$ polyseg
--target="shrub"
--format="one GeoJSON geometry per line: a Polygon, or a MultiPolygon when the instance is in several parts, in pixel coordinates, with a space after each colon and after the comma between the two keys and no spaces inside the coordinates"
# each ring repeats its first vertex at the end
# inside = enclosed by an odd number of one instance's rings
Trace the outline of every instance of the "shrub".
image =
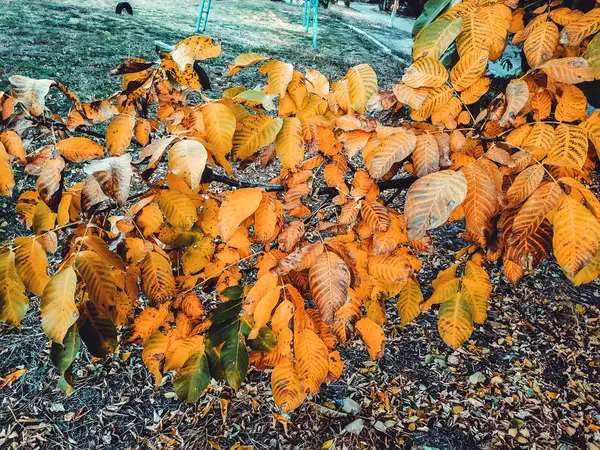
{"type": "Polygon", "coordinates": [[[86,104],[59,82],[12,76],[12,95],[1,96],[4,125],[0,148],[0,191],[9,196],[14,186],[13,164],[24,165],[26,174],[36,177],[36,190],[22,192],[16,206],[18,217],[33,233],[5,243],[0,254],[0,319],[18,328],[26,312],[30,295],[39,296],[42,328],[52,341],[51,357],[62,376],[59,385],[68,393],[73,383],[71,367],[83,342],[91,354],[102,359],[124,342],[143,344],[142,358],[160,386],[164,372],[175,371],[174,390],[185,402],[197,400],[215,377],[238,389],[250,366],[270,369],[274,401],[286,412],[342,374],[343,363],[336,348],[359,336],[374,360],[384,354],[387,300],[394,298],[403,325],[437,303],[439,334],[449,346],[457,349],[486,318],[492,284],[485,268],[501,262],[505,278],[515,284],[552,254],[565,274],[576,285],[589,282],[600,274],[600,204],[588,186],[600,147],[600,114],[589,114],[586,98],[575,84],[599,77],[600,8],[585,14],[552,4],[537,8],[525,27],[525,10],[510,1],[503,3],[466,2],[425,18],[413,49],[414,62],[390,92],[378,92],[376,73],[366,63],[350,68],[345,78],[332,83],[315,69],[302,74],[289,64],[256,54],[240,55],[230,67],[229,77],[258,64],[267,81],[264,89],[228,88],[218,100],[201,95],[197,62],[220,55],[221,43],[200,35],[183,40],[157,63],[129,59],[111,73],[123,76],[123,90],[108,99],[86,104]],[[457,220],[469,244],[456,254],[456,263],[440,272],[433,283],[433,295],[425,302],[416,275],[422,266],[416,254],[435,251],[428,231],[457,220]],[[513,43],[522,42],[529,69],[500,92],[489,92],[488,62],[499,59],[511,35],[513,43]],[[72,107],[66,120],[45,108],[45,96],[52,87],[64,93],[72,107]],[[455,52],[459,61],[448,71],[439,58],[455,52]],[[42,148],[27,154],[21,135],[33,139],[42,148]],[[73,184],[65,174],[75,175],[83,163],[83,177],[73,184]],[[97,124],[109,122],[102,133],[97,124]],[[404,201],[395,201],[408,188],[404,201]]]}

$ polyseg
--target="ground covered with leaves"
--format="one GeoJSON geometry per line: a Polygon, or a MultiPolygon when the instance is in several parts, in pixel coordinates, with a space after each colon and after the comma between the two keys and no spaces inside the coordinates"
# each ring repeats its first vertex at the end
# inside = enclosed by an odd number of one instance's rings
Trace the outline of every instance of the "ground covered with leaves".
{"type": "MultiPolygon", "coordinates": [[[[48,359],[48,341],[41,329],[35,304],[19,331],[0,325],[0,377],[4,377],[16,369],[28,369],[19,379],[4,378],[0,392],[0,448],[227,448],[240,444],[262,448],[407,448],[469,449],[480,448],[597,448],[600,443],[600,319],[600,286],[597,282],[575,289],[552,262],[546,262],[517,288],[509,286],[498,271],[492,273],[494,289],[487,322],[476,330],[466,345],[454,352],[439,339],[435,314],[429,310],[405,328],[387,326],[388,341],[384,357],[373,363],[358,340],[340,351],[346,363],[343,376],[289,416],[280,415],[272,399],[268,373],[253,371],[239,392],[215,383],[206,396],[192,406],[177,402],[168,376],[159,392],[153,390],[153,380],[142,363],[138,347],[125,345],[112,359],[95,362],[84,352],[75,369],[76,384],[74,393],[66,398],[56,385],[58,375],[48,359]]],[[[58,78],[79,93],[106,95],[118,89],[119,80],[107,78],[106,73],[126,57],[153,57],[153,39],[173,43],[192,33],[197,5],[193,2],[134,2],[134,18],[114,16],[113,2],[99,1],[90,6],[71,1],[30,2],[10,1],[0,20],[0,28],[14,30],[0,37],[0,79],[16,73],[39,78],[58,78]]],[[[239,53],[256,51],[293,63],[297,69],[316,68],[331,78],[340,78],[350,66],[367,61],[377,72],[382,90],[398,80],[403,66],[349,30],[335,18],[325,14],[321,21],[321,49],[314,54],[309,37],[301,28],[301,6],[253,0],[243,2],[215,1],[208,33],[223,40],[224,53],[207,68],[218,92],[239,82],[249,86],[254,75],[249,72],[231,80],[218,72],[239,53]]],[[[459,226],[451,225],[433,233],[434,255],[422,256],[424,268],[419,275],[426,298],[432,293],[429,285],[439,270],[448,266],[465,242],[458,238],[459,226]]],[[[1,199],[2,241],[22,232],[14,218],[14,201],[1,199]]],[[[24,179],[17,185],[16,194],[25,189],[24,179]]]]}

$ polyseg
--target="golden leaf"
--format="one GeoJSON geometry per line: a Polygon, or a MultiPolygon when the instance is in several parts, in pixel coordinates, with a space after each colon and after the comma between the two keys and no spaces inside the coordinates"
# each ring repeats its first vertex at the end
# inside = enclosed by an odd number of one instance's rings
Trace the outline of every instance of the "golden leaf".
{"type": "Polygon", "coordinates": [[[284,168],[294,169],[298,167],[302,162],[304,158],[304,140],[302,134],[302,128],[300,119],[296,118],[284,118],[281,128],[276,137],[276,148],[277,156],[281,162],[284,168]]]}
{"type": "Polygon", "coordinates": [[[294,341],[294,353],[296,360],[296,369],[304,390],[308,391],[308,395],[313,395],[319,392],[321,384],[324,382],[328,374],[329,360],[327,347],[318,335],[310,329],[304,329],[296,333],[294,341]]]}
{"type": "Polygon", "coordinates": [[[285,413],[292,411],[302,404],[306,396],[295,368],[292,363],[288,358],[284,358],[276,365],[271,375],[271,387],[274,401],[279,408],[285,413]]]}
{"type": "Polygon", "coordinates": [[[154,251],[147,254],[141,264],[141,275],[143,292],[152,304],[159,304],[164,302],[173,295],[175,288],[175,282],[170,263],[166,258],[154,251]]]}
{"type": "Polygon", "coordinates": [[[420,312],[420,306],[423,301],[423,296],[418,282],[413,278],[409,278],[406,284],[400,292],[396,305],[403,326],[404,326],[416,318],[420,312]]]}
{"type": "Polygon", "coordinates": [[[600,223],[587,208],[570,196],[564,196],[556,212],[553,222],[553,250],[557,261],[566,274],[573,277],[588,264],[593,260],[600,246],[600,223]]]}
{"type": "Polygon", "coordinates": [[[402,82],[406,85],[412,88],[431,87],[440,87],[445,84],[448,78],[448,73],[446,69],[438,60],[431,57],[421,57],[415,61],[412,65],[407,68],[402,78],[402,82]]]}
{"type": "Polygon", "coordinates": [[[268,86],[271,92],[272,93],[281,97],[285,95],[288,85],[292,81],[293,75],[293,68],[292,64],[281,62],[282,61],[273,60],[262,65],[259,70],[259,73],[268,75],[268,86]]]}
{"type": "Polygon", "coordinates": [[[0,282],[3,287],[0,291],[0,320],[12,326],[19,328],[21,327],[21,322],[28,308],[29,301],[25,293],[25,288],[17,272],[15,265],[15,254],[11,251],[5,251],[0,254],[0,282]]]}
{"type": "Polygon", "coordinates": [[[185,195],[177,191],[171,190],[163,190],[159,196],[158,203],[168,222],[179,230],[189,230],[197,219],[197,212],[193,202],[185,195]]]}
{"type": "Polygon", "coordinates": [[[219,232],[221,239],[225,242],[229,241],[234,235],[241,223],[253,214],[259,206],[262,200],[262,189],[258,188],[246,188],[237,190],[232,192],[228,192],[225,200],[222,204],[218,212],[219,228],[219,232]]]}
{"type": "Polygon", "coordinates": [[[180,141],[173,145],[169,151],[169,170],[183,179],[188,186],[193,190],[197,189],[201,182],[202,177],[206,164],[208,156],[205,147],[197,141],[187,139],[180,141]]]}
{"type": "Polygon", "coordinates": [[[103,157],[104,155],[104,151],[103,147],[90,139],[82,137],[72,137],[59,141],[56,145],[57,150],[61,153],[61,155],[70,161],[75,162],[83,162],[103,157]]]}
{"type": "Polygon", "coordinates": [[[240,122],[233,137],[233,147],[235,154],[235,159],[239,160],[243,160],[254,154],[257,150],[270,144],[274,141],[283,124],[282,118],[273,118],[267,115],[259,114],[249,116],[240,122]]]}
{"type": "Polygon", "coordinates": [[[448,220],[450,213],[466,198],[468,184],[464,173],[446,170],[430,174],[419,179],[408,189],[405,205],[405,217],[408,229],[409,240],[417,239],[426,235],[426,231],[438,227],[448,220]]]}
{"type": "Polygon", "coordinates": [[[489,57],[489,53],[487,50],[479,49],[464,54],[459,60],[457,64],[453,67],[450,73],[450,79],[456,91],[460,92],[468,88],[484,75],[489,57]]]}
{"type": "Polygon", "coordinates": [[[41,296],[46,285],[50,278],[47,273],[48,263],[46,254],[37,239],[30,237],[18,237],[13,241],[16,248],[15,266],[20,279],[28,290],[36,295],[41,296]]]}
{"type": "Polygon", "coordinates": [[[586,132],[581,128],[576,126],[565,124],[560,124],[555,131],[555,138],[553,144],[548,153],[547,157],[543,162],[550,165],[579,169],[582,168],[587,157],[588,143],[588,137],[586,132]]]}
{"type": "Polygon", "coordinates": [[[473,329],[473,320],[470,303],[466,300],[460,292],[455,294],[452,298],[442,303],[438,315],[438,331],[444,342],[456,350],[459,347],[471,336],[473,329]]]}
{"type": "Polygon", "coordinates": [[[75,272],[71,266],[55,274],[46,285],[42,294],[40,304],[40,311],[42,319],[42,327],[47,336],[53,341],[62,345],[64,337],[69,329],[77,320],[79,316],[75,301],[75,295],[77,282],[77,278],[75,272]]]}
{"type": "Polygon", "coordinates": [[[356,322],[355,326],[363,341],[367,345],[367,349],[370,357],[374,360],[382,357],[384,353],[385,341],[385,335],[381,326],[368,318],[364,317],[356,322]]]}
{"type": "Polygon", "coordinates": [[[314,301],[318,308],[323,321],[333,326],[334,318],[336,311],[346,302],[347,294],[347,290],[350,284],[350,272],[345,262],[335,253],[331,251],[326,251],[318,257],[316,261],[311,267],[309,273],[309,282],[314,301]]]}
{"type": "Polygon", "coordinates": [[[537,68],[547,61],[553,58],[559,39],[559,31],[557,26],[551,22],[546,22],[534,28],[525,41],[524,48],[524,52],[528,63],[531,68],[535,69],[537,68]]]}
{"type": "Polygon", "coordinates": [[[134,116],[123,114],[119,114],[110,122],[106,130],[106,146],[110,154],[114,156],[121,156],[126,152],[131,142],[136,121],[134,116]]]}
{"type": "Polygon", "coordinates": [[[377,77],[373,69],[367,64],[361,64],[349,69],[345,78],[348,82],[348,92],[349,92],[351,108],[356,112],[363,113],[368,101],[377,91],[377,77]]]}

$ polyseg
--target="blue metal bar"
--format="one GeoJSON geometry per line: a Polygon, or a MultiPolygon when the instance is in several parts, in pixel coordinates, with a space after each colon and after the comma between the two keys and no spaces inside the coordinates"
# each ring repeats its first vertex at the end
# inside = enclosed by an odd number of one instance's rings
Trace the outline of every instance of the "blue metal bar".
{"type": "Polygon", "coordinates": [[[197,33],[201,31],[204,32],[206,29],[212,0],[207,0],[209,1],[203,0],[200,6],[198,19],[196,29],[197,33]]]}
{"type": "Polygon", "coordinates": [[[303,21],[303,25],[305,28],[305,32],[308,32],[310,19],[311,6],[312,0],[305,0],[304,4],[303,21]]]}
{"type": "Polygon", "coordinates": [[[313,18],[313,46],[316,51],[317,48],[317,42],[318,20],[318,14],[319,0],[313,0],[314,1],[313,18]]]}

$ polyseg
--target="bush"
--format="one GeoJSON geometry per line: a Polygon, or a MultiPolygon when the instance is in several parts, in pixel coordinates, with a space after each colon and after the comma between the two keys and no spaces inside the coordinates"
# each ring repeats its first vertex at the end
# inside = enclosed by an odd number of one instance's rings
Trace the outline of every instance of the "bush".
{"type": "Polygon", "coordinates": [[[68,393],[74,382],[71,369],[82,341],[93,356],[104,358],[126,343],[143,344],[142,358],[160,386],[164,372],[175,371],[174,388],[181,400],[195,401],[215,378],[239,388],[250,366],[270,369],[274,402],[288,412],[342,374],[343,362],[336,348],[359,336],[374,360],[385,353],[386,300],[394,299],[403,326],[437,303],[441,339],[455,349],[468,340],[476,324],[485,323],[492,285],[486,269],[500,263],[509,282],[516,283],[552,254],[567,277],[576,285],[593,281],[600,273],[600,204],[588,186],[600,147],[600,114],[589,114],[586,98],[575,84],[599,77],[600,8],[584,13],[543,5],[525,27],[524,10],[515,3],[484,5],[469,1],[425,17],[413,49],[414,61],[391,92],[378,92],[376,73],[366,63],[350,68],[345,78],[332,83],[315,69],[300,74],[289,64],[256,54],[240,55],[230,67],[229,77],[256,64],[267,79],[264,89],[229,88],[219,100],[197,95],[201,85],[195,62],[220,55],[221,43],[200,35],[183,40],[157,64],[133,59],[125,62],[111,73],[123,77],[123,91],[108,99],[86,104],[58,81],[11,76],[12,94],[1,96],[4,130],[0,137],[0,192],[9,196],[15,185],[12,164],[25,165],[25,173],[36,178],[36,189],[20,194],[16,214],[32,234],[5,243],[0,254],[0,319],[18,328],[32,296],[39,296],[43,330],[52,341],[51,357],[62,376],[59,385],[68,393]],[[422,266],[416,254],[435,251],[429,231],[455,220],[465,229],[461,237],[469,242],[456,256],[456,263],[438,273],[432,296],[425,302],[416,275],[422,266]],[[522,42],[529,69],[500,92],[488,92],[487,63],[499,59],[511,35],[513,43],[522,42]],[[45,97],[51,87],[59,89],[73,106],[66,120],[45,108],[45,97]],[[28,154],[21,134],[44,146],[28,154]],[[459,57],[449,72],[440,61],[454,53],[459,57]]]}

